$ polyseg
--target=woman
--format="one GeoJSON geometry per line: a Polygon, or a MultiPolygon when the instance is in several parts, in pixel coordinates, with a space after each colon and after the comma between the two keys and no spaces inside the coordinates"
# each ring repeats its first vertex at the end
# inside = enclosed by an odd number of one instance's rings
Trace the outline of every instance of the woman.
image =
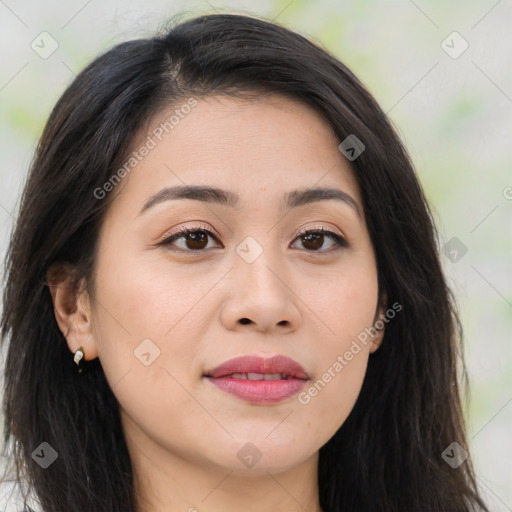
{"type": "Polygon", "coordinates": [[[5,379],[6,452],[16,463],[17,477],[30,483],[43,511],[249,511],[399,512],[488,510],[478,492],[468,452],[461,407],[460,325],[438,260],[435,231],[429,209],[406,152],[381,109],[355,76],[337,59],[299,35],[266,21],[239,15],[208,15],[186,21],[155,37],[120,44],[90,64],[66,90],[49,118],[33,163],[8,254],[1,337],[8,346],[5,379]]]}

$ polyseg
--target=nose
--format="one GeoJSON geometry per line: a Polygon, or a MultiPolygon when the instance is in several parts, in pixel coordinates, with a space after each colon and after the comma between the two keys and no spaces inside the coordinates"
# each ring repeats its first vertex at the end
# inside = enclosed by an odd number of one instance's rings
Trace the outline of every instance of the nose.
{"type": "Polygon", "coordinates": [[[265,256],[265,251],[251,264],[238,257],[234,267],[229,274],[226,290],[227,299],[223,303],[221,314],[221,321],[226,329],[234,331],[255,331],[270,335],[279,335],[289,333],[298,329],[301,324],[301,315],[298,305],[301,301],[294,287],[293,279],[281,270],[265,256]]]}

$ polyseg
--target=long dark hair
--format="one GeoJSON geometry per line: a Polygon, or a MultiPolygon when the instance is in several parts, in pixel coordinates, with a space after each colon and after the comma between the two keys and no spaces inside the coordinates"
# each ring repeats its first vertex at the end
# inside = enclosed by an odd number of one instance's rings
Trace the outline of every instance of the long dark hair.
{"type": "Polygon", "coordinates": [[[354,409],[336,434],[320,450],[318,476],[321,508],[326,512],[415,512],[488,510],[479,495],[470,457],[455,469],[444,460],[443,453],[453,441],[467,449],[461,397],[469,388],[461,351],[461,329],[453,299],[440,266],[436,233],[430,211],[407,153],[382,110],[350,70],[336,58],[302,36],[268,21],[242,15],[213,14],[182,21],[158,36],[119,44],[92,62],[73,81],[52,111],[39,143],[24,192],[6,260],[6,282],[1,332],[3,346],[8,340],[5,371],[5,453],[15,464],[16,476],[29,482],[45,512],[136,512],[132,468],[120,421],[117,401],[109,387],[98,359],[86,363],[87,372],[78,375],[63,334],[56,323],[46,273],[54,263],[62,263],[61,278],[85,279],[91,288],[99,226],[115,194],[100,199],[94,192],[112,177],[131,150],[135,135],[155,112],[194,96],[280,93],[315,108],[329,123],[340,141],[353,134],[365,144],[365,151],[352,163],[362,194],[367,224],[376,254],[380,289],[385,290],[389,305],[398,302],[404,309],[387,327],[382,347],[370,356],[366,377],[354,409]],[[56,449],[59,458],[45,470],[31,456],[43,441],[56,449]]]}

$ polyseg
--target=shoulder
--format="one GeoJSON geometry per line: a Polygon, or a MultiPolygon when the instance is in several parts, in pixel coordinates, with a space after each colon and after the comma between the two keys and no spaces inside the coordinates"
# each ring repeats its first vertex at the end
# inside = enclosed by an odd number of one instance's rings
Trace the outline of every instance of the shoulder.
{"type": "Polygon", "coordinates": [[[24,504],[19,482],[12,478],[12,480],[8,477],[0,482],[0,510],[3,512],[42,512],[35,501],[31,499],[27,500],[27,505],[24,504]]]}

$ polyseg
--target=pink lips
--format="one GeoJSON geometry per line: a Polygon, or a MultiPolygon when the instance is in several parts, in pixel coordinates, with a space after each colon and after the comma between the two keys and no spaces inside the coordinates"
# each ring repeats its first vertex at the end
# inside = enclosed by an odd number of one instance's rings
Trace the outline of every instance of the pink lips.
{"type": "Polygon", "coordinates": [[[234,358],[226,361],[217,367],[205,373],[205,377],[219,388],[244,400],[256,404],[269,404],[279,402],[297,393],[309,378],[308,374],[300,364],[289,358],[281,355],[265,358],[255,355],[234,358]]]}

